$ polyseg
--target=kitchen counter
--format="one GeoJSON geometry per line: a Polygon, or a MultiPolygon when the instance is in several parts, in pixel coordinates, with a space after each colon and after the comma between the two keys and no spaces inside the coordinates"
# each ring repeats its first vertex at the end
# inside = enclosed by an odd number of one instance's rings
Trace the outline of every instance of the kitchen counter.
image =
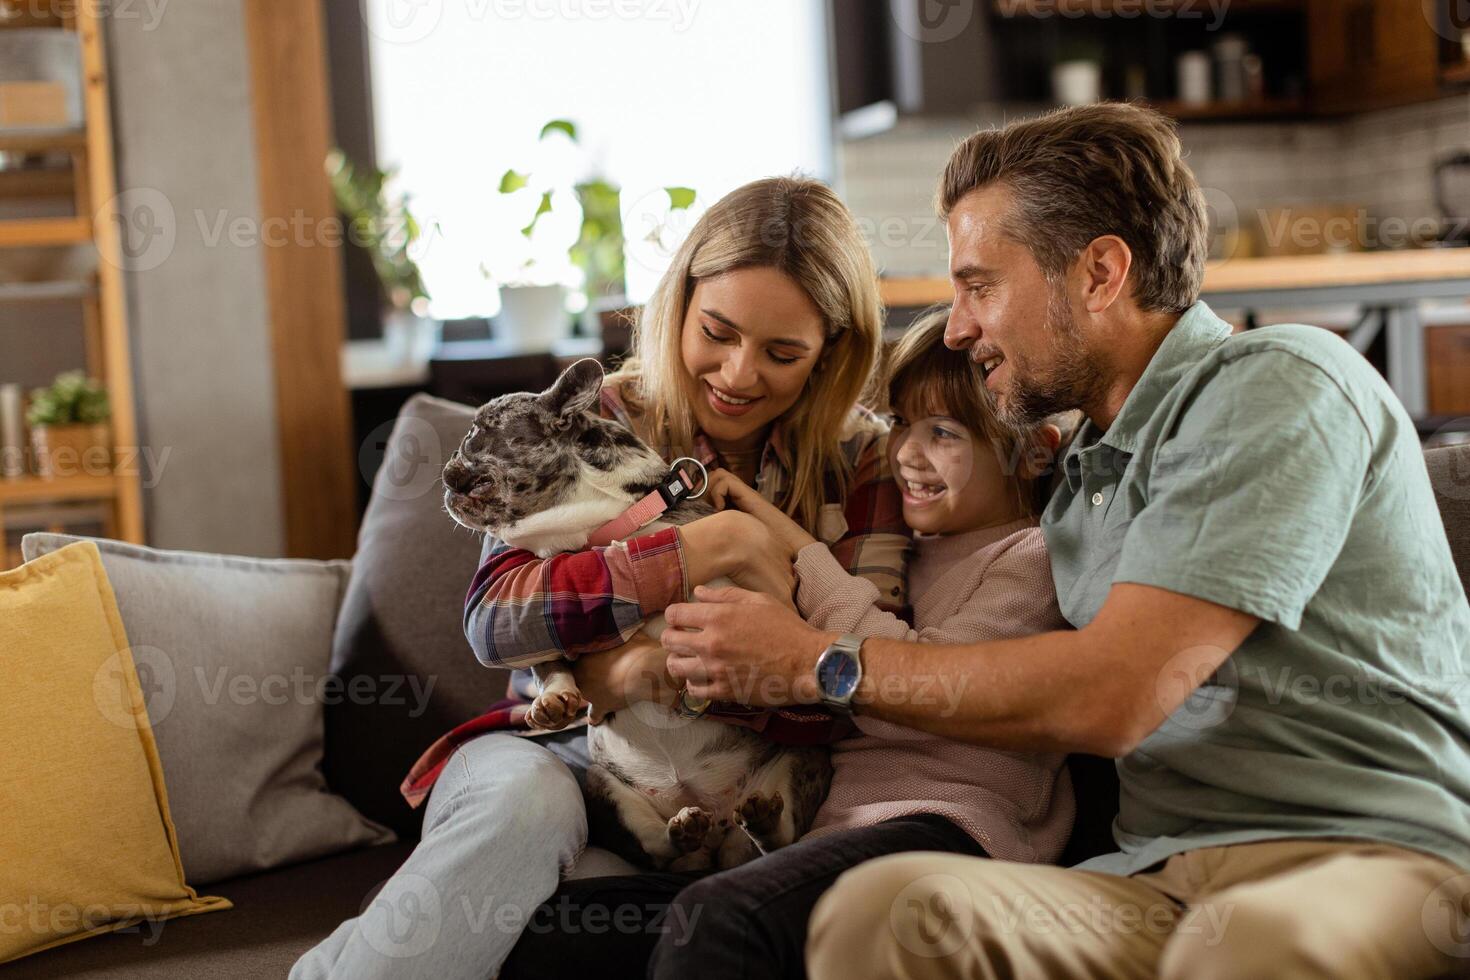
{"type": "MultiPolygon", "coordinates": [[[[1218,311],[1248,311],[1350,304],[1361,311],[1346,339],[1365,354],[1380,333],[1385,337],[1387,379],[1411,415],[1419,419],[1427,414],[1424,300],[1470,300],[1470,248],[1230,260],[1208,263],[1201,297],[1218,311]]],[[[950,281],[940,278],[896,278],[883,280],[881,290],[885,304],[892,309],[912,308],[953,301],[950,281]]]]}
{"type": "MultiPolygon", "coordinates": [[[[1250,294],[1280,290],[1308,290],[1353,287],[1394,286],[1418,283],[1443,283],[1455,280],[1470,281],[1470,249],[1430,249],[1413,251],[1241,259],[1207,263],[1204,291],[1207,301],[1214,295],[1250,294]]],[[[891,308],[917,307],[952,301],[953,293],[949,280],[941,278],[887,278],[881,284],[883,300],[891,308]]]]}

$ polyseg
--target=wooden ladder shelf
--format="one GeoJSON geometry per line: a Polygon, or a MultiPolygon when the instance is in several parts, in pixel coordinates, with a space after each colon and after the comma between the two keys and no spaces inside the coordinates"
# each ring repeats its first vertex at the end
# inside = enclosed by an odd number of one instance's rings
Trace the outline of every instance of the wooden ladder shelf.
{"type": "MultiPolygon", "coordinates": [[[[0,133],[0,153],[64,153],[70,156],[71,170],[0,171],[0,196],[8,200],[72,196],[75,217],[0,220],[0,248],[90,246],[97,252],[96,274],[90,281],[0,285],[0,305],[57,300],[80,303],[83,315],[88,373],[104,382],[110,397],[113,458],[125,462],[139,457],[123,276],[124,264],[115,213],[116,192],[106,59],[97,4],[56,4],[57,14],[38,18],[33,12],[10,26],[51,26],[76,32],[80,45],[85,127],[46,133],[0,133]]],[[[136,543],[145,541],[139,467],[129,464],[116,471],[50,478],[31,476],[0,480],[0,570],[17,562],[20,556],[5,551],[6,507],[44,507],[88,500],[104,506],[104,535],[136,543]]],[[[0,32],[9,28],[0,15],[0,32]]]]}

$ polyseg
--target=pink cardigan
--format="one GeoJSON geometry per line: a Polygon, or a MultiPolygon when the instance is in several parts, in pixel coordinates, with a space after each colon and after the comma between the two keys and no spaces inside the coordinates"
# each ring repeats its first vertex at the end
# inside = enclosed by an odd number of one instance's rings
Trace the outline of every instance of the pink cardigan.
{"type": "MultiPolygon", "coordinates": [[[[858,714],[854,719],[860,732],[834,745],[832,786],[807,838],[914,814],[944,815],[975,838],[992,858],[1028,862],[1055,862],[1070,835],[1075,807],[1062,756],[1007,752],[964,743],[858,714]]],[[[1057,606],[1049,561],[1039,529],[1030,520],[953,536],[916,536],[917,552],[909,568],[909,594],[913,602],[915,628],[875,606],[879,598],[873,584],[848,574],[822,544],[809,545],[797,555],[798,605],[808,621],[822,630],[929,643],[965,644],[1026,635],[1066,627],[1057,606]]],[[[957,695],[964,678],[938,678],[928,692],[939,712],[957,695]]],[[[912,696],[926,693],[915,686],[912,696]]]]}

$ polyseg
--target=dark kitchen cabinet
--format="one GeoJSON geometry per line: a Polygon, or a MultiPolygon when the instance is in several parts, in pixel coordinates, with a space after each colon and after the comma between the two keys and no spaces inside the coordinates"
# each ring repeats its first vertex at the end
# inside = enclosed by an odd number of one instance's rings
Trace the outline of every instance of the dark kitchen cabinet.
{"type": "Polygon", "coordinates": [[[829,0],[836,91],[835,106],[841,115],[879,103],[891,103],[899,113],[921,115],[962,115],[979,103],[999,98],[989,6],[980,0],[829,0]]]}
{"type": "Polygon", "coordinates": [[[1470,65],[1458,37],[1470,23],[1470,0],[1231,0],[1218,23],[1205,14],[1205,0],[1145,0],[1127,0],[829,0],[837,111],[843,116],[878,103],[886,108],[877,118],[968,115],[978,103],[1039,105],[1052,101],[1051,68],[1060,61],[1081,58],[1100,61],[1105,99],[1139,94],[1176,118],[1206,121],[1336,116],[1440,98],[1470,83],[1470,65]],[[1177,58],[1186,51],[1208,51],[1230,33],[1244,37],[1263,68],[1262,88],[1243,101],[1187,104],[1178,99],[1177,58]]]}

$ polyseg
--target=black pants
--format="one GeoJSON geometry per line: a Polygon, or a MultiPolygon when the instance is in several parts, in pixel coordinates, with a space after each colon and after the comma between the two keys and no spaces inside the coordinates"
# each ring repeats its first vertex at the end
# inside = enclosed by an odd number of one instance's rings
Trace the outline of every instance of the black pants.
{"type": "Polygon", "coordinates": [[[869,859],[907,851],[939,851],[974,856],[987,856],[971,837],[942,816],[918,815],[798,843],[732,870],[702,874],[665,872],[567,881],[536,913],[501,972],[501,980],[544,980],[548,977],[594,976],[602,980],[649,977],[658,980],[749,980],[756,978],[805,978],[804,949],[809,918],[818,900],[840,874],[869,859]]]}

